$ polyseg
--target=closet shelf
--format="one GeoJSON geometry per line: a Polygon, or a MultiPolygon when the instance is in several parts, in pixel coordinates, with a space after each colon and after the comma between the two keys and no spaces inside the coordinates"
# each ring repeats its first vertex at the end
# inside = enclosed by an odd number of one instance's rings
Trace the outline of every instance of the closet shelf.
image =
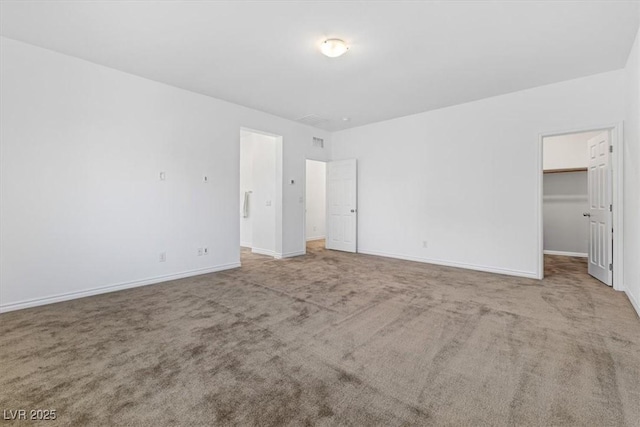
{"type": "Polygon", "coordinates": [[[588,201],[588,195],[544,195],[542,200],[549,201],[572,201],[570,200],[577,201],[588,201]]]}

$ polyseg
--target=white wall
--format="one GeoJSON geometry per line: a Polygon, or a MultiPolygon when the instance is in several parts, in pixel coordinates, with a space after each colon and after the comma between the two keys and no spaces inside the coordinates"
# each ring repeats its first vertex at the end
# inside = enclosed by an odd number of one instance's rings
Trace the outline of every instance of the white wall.
{"type": "Polygon", "coordinates": [[[325,238],[326,216],[326,163],[318,161],[306,160],[306,240],[316,240],[325,238]]]}
{"type": "Polygon", "coordinates": [[[547,137],[543,140],[543,166],[544,170],[564,169],[587,168],[588,164],[587,147],[588,140],[598,135],[602,131],[595,131],[593,132],[587,132],[547,137]]]}
{"type": "Polygon", "coordinates": [[[544,250],[575,256],[587,256],[589,240],[589,223],[587,218],[582,214],[589,211],[588,194],[588,179],[586,170],[577,172],[549,173],[544,175],[543,180],[544,250]]]}
{"type": "Polygon", "coordinates": [[[640,316],[640,119],[640,31],[637,35],[625,69],[626,78],[625,89],[627,113],[624,131],[624,226],[624,288],[640,316]]]}
{"type": "Polygon", "coordinates": [[[241,219],[241,244],[251,247],[254,252],[272,256],[276,256],[276,164],[277,142],[276,138],[270,136],[242,131],[240,140],[241,146],[241,197],[245,191],[253,191],[250,195],[249,216],[241,219]]]}
{"type": "Polygon", "coordinates": [[[624,71],[614,71],[378,123],[333,133],[333,160],[357,158],[359,163],[358,186],[358,252],[398,257],[537,278],[539,268],[538,230],[540,205],[540,179],[539,134],[591,127],[618,122],[624,118],[624,71]]]}
{"type": "MultiPolygon", "coordinates": [[[[138,77],[3,37],[1,41],[1,154],[0,307],[3,311],[237,266],[239,262],[239,135],[241,126],[283,136],[283,167],[285,177],[304,184],[305,158],[328,159],[331,151],[311,147],[312,136],[324,138],[326,147],[330,147],[330,135],[319,130],[270,115],[138,77]],[[197,247],[209,247],[209,256],[197,256],[197,247]],[[166,171],[166,181],[159,181],[159,171],[166,171]],[[167,260],[159,263],[159,253],[165,251],[167,260]],[[203,184],[202,175],[207,174],[210,182],[203,184]]],[[[282,256],[303,253],[303,184],[282,186],[283,209],[282,256]]]]}

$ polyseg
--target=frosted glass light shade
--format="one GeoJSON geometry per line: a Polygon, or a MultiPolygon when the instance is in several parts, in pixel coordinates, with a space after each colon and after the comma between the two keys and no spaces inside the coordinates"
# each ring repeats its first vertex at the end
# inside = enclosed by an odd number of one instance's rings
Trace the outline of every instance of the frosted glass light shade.
{"type": "Polygon", "coordinates": [[[349,50],[349,48],[346,43],[342,40],[338,39],[327,39],[321,44],[320,48],[322,53],[327,56],[332,58],[341,56],[349,50]]]}

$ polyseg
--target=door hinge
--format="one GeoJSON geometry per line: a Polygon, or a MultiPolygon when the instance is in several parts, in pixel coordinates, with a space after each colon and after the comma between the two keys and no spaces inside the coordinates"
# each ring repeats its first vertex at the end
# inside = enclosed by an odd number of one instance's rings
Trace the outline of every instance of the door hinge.
{"type": "Polygon", "coordinates": [[[613,151],[613,147],[611,144],[609,147],[609,152],[612,153],[613,151]]]}
{"type": "Polygon", "coordinates": [[[609,209],[610,212],[612,212],[612,204],[610,204],[609,209]]]}
{"type": "Polygon", "coordinates": [[[612,271],[613,271],[613,264],[610,263],[609,266],[609,270],[612,271]]]}

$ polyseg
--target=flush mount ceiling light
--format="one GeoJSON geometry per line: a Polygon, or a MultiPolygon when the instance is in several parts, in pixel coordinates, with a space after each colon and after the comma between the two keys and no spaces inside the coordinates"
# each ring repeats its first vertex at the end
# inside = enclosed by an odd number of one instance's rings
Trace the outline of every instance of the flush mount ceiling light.
{"type": "Polygon", "coordinates": [[[323,54],[327,56],[332,58],[341,56],[349,50],[349,46],[342,40],[338,39],[327,39],[320,45],[320,49],[323,54]]]}

